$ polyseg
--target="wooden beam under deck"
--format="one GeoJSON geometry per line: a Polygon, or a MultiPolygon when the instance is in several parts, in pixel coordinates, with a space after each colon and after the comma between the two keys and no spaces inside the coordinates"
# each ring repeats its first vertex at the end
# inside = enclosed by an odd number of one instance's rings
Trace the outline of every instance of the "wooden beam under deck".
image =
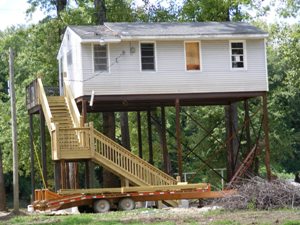
{"type": "MultiPolygon", "coordinates": [[[[233,102],[237,102],[264,95],[265,91],[258,92],[249,92],[209,93],[200,93],[178,94],[170,94],[128,95],[96,95],[94,98],[94,102],[93,107],[87,106],[87,112],[125,111],[145,111],[153,109],[156,107],[165,106],[174,106],[174,100],[179,98],[181,106],[189,106],[212,105],[227,105],[233,102]]],[[[77,104],[80,105],[82,101],[89,101],[91,96],[87,96],[78,97],[76,100],[77,104]]]]}

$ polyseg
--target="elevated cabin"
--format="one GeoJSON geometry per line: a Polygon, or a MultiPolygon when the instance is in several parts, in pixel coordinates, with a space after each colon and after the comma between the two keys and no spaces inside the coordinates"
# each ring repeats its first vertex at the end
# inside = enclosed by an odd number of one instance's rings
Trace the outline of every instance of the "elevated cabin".
{"type": "Polygon", "coordinates": [[[106,23],[102,26],[70,26],[66,29],[60,49],[57,57],[60,65],[60,84],[64,76],[71,87],[74,96],[78,103],[85,99],[89,100],[93,91],[95,96],[95,107],[89,110],[97,110],[97,103],[103,110],[106,102],[108,107],[114,103],[121,103],[111,110],[128,110],[135,109],[138,101],[153,102],[158,100],[165,105],[174,105],[174,99],[180,97],[182,105],[199,104],[225,104],[245,98],[259,96],[268,90],[265,40],[269,34],[247,23],[233,22],[207,22],[205,23],[106,23]]]}
{"type": "MultiPolygon", "coordinates": [[[[141,121],[141,112],[147,112],[148,155],[149,163],[153,165],[152,126],[154,119],[151,112],[160,107],[160,121],[155,124],[161,126],[162,153],[164,172],[169,173],[165,111],[165,106],[175,106],[176,116],[175,120],[176,126],[173,136],[176,137],[178,175],[183,178],[183,152],[187,156],[192,153],[199,157],[194,151],[201,144],[202,140],[193,148],[182,147],[181,134],[181,106],[218,105],[225,105],[226,139],[223,144],[217,139],[221,149],[226,146],[227,158],[227,181],[232,181],[246,172],[263,147],[265,151],[265,161],[268,179],[271,180],[267,101],[268,81],[266,57],[266,44],[267,33],[247,23],[227,22],[207,22],[205,23],[106,23],[101,26],[69,26],[66,30],[57,57],[59,65],[60,96],[50,96],[39,78],[27,87],[27,106],[30,117],[32,171],[34,171],[33,126],[33,114],[39,111],[41,124],[41,138],[43,174],[47,175],[46,163],[45,118],[51,135],[53,160],[55,160],[55,182],[57,189],[66,187],[67,180],[65,174],[68,162],[85,160],[85,187],[92,187],[89,172],[92,168],[90,161],[95,161],[123,179],[130,177],[132,183],[139,185],[154,185],[161,183],[176,184],[176,180],[171,177],[164,181],[166,175],[150,165],[149,172],[157,175],[145,176],[138,170],[126,171],[132,168],[113,155],[131,156],[130,160],[141,168],[145,167],[145,162],[99,132],[94,130],[92,124],[87,125],[87,112],[96,112],[137,111],[138,148],[141,159],[143,152],[141,121]],[[233,103],[244,100],[244,121],[238,128],[233,117],[233,103]],[[250,131],[251,120],[258,112],[262,112],[260,131],[250,131]],[[258,97],[262,100],[258,110],[250,115],[248,99],[258,97]],[[245,136],[247,145],[243,155],[238,154],[240,146],[235,143],[245,136]],[[241,164],[237,166],[236,156],[245,157],[241,164]],[[149,177],[160,177],[148,182],[149,177]],[[115,154],[105,154],[111,150],[115,154]],[[247,134],[242,136],[244,129],[247,134]],[[261,128],[264,134],[261,138],[261,128]],[[88,104],[93,99],[92,105],[88,104]],[[263,137],[264,144],[260,141],[263,137]]],[[[206,133],[206,138],[210,136],[214,138],[211,130],[204,127],[190,115],[186,114],[206,133]]],[[[200,160],[211,169],[209,157],[206,161],[200,160]]],[[[213,156],[220,151],[213,151],[213,156]]],[[[32,182],[34,188],[34,178],[32,182]]]]}

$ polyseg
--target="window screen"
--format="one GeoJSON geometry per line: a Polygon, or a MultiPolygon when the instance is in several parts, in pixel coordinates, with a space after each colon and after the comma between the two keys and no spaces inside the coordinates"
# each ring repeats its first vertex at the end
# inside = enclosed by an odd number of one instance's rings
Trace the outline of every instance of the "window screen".
{"type": "Polygon", "coordinates": [[[199,46],[199,42],[187,42],[189,43],[185,43],[186,59],[186,69],[189,70],[200,70],[200,57],[199,46]]]}
{"type": "Polygon", "coordinates": [[[155,70],[155,56],[154,43],[141,43],[141,66],[142,70],[155,70]]]}
{"type": "Polygon", "coordinates": [[[231,54],[232,68],[244,68],[244,62],[245,64],[244,57],[244,43],[242,42],[232,42],[231,45],[231,54]]]}
{"type": "Polygon", "coordinates": [[[94,45],[94,70],[97,71],[107,71],[108,69],[108,65],[107,49],[107,45],[102,45],[104,46],[98,45],[94,45]]]}

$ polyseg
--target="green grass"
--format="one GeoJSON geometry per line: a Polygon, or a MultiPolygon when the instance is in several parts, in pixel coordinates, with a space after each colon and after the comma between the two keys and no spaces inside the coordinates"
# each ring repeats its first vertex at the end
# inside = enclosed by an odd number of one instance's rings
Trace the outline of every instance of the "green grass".
{"type": "Polygon", "coordinates": [[[300,225],[300,221],[287,221],[282,225],[300,225]]]}
{"type": "Polygon", "coordinates": [[[241,223],[236,222],[232,220],[223,220],[219,221],[216,221],[211,224],[213,225],[240,225],[241,223]]]}

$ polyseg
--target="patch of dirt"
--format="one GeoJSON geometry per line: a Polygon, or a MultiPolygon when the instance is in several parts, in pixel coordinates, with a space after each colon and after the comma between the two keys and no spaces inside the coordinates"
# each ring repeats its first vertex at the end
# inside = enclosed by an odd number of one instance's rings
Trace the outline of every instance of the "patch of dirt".
{"type": "Polygon", "coordinates": [[[240,210],[234,211],[225,211],[221,210],[213,211],[207,213],[206,210],[195,208],[184,209],[178,208],[168,209],[150,211],[147,214],[147,211],[137,214],[133,215],[129,215],[120,219],[121,222],[128,224],[132,222],[140,221],[144,223],[163,222],[168,221],[173,222],[176,224],[186,224],[194,222],[198,224],[219,224],[223,222],[239,224],[278,224],[282,224],[287,221],[300,221],[300,211],[294,210],[280,210],[266,211],[262,210],[252,211],[247,210],[241,211],[240,210]]]}
{"type": "Polygon", "coordinates": [[[8,220],[16,216],[24,216],[28,215],[25,211],[21,210],[19,212],[11,211],[4,212],[0,212],[0,221],[8,220]]]}

